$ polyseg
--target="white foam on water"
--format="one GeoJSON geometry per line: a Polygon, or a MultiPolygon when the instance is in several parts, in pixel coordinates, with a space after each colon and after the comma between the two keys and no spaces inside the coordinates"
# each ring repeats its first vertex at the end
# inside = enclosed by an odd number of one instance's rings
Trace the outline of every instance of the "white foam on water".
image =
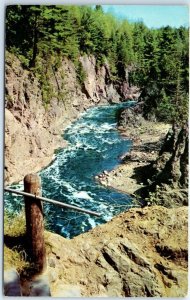
{"type": "Polygon", "coordinates": [[[107,209],[108,207],[108,205],[106,205],[103,203],[102,202],[99,206],[99,208],[103,210],[103,209],[107,209]]]}
{"type": "Polygon", "coordinates": [[[88,221],[91,226],[91,228],[97,227],[95,226],[97,225],[93,218],[89,217],[88,220],[88,221]]]}
{"type": "MultiPolygon", "coordinates": [[[[56,159],[45,169],[41,171],[43,183],[47,185],[47,191],[45,185],[44,188],[45,196],[54,199],[60,195],[59,201],[61,201],[99,212],[102,214],[101,219],[86,215],[85,222],[83,217],[78,219],[82,222],[77,224],[82,232],[86,231],[89,226],[93,228],[104,220],[105,221],[110,221],[115,213],[120,211],[119,204],[116,208],[116,201],[107,193],[93,193],[87,189],[91,189],[90,185],[92,185],[92,191],[96,191],[96,184],[90,183],[80,182],[74,172],[70,174],[64,174],[64,171],[68,172],[71,165],[72,172],[72,161],[74,161],[77,156],[78,162],[82,156],[84,152],[93,150],[95,152],[89,152],[89,157],[96,156],[97,152],[102,154],[97,154],[97,161],[101,159],[107,158],[110,147],[109,145],[119,145],[120,139],[116,132],[116,122],[113,123],[112,115],[110,115],[111,109],[110,107],[106,107],[102,110],[98,107],[89,110],[81,114],[82,119],[76,121],[75,123],[68,126],[65,131],[66,139],[69,140],[66,148],[63,149],[55,155],[56,159]]],[[[69,232],[71,230],[73,219],[75,224],[77,217],[73,218],[73,210],[69,220],[69,214],[65,215],[67,217],[62,224],[56,214],[56,225],[61,229],[61,234],[69,238],[74,234],[69,232]]],[[[53,207],[46,204],[45,206],[48,217],[48,211],[51,215],[50,209],[53,207]]],[[[18,189],[23,189],[23,183],[21,182],[18,189]]],[[[14,198],[17,203],[19,201],[18,196],[14,198]]],[[[9,210],[9,203],[6,204],[9,210]]],[[[62,218],[62,213],[59,217],[62,218]]]]}
{"type": "Polygon", "coordinates": [[[113,216],[113,214],[108,214],[104,216],[103,219],[107,222],[111,220],[113,216]]]}
{"type": "Polygon", "coordinates": [[[114,124],[104,123],[105,124],[101,125],[101,130],[106,131],[112,130],[115,126],[115,122],[114,124]]]}
{"type": "Polygon", "coordinates": [[[70,182],[64,181],[62,181],[61,184],[66,187],[69,192],[73,193],[76,189],[72,186],[70,182]]]}
{"type": "Polygon", "coordinates": [[[104,143],[111,144],[118,144],[118,139],[105,138],[103,141],[104,143]]]}
{"type": "Polygon", "coordinates": [[[93,198],[92,199],[86,191],[79,191],[81,192],[76,192],[72,195],[74,195],[74,197],[81,199],[92,200],[93,198]]]}
{"type": "Polygon", "coordinates": [[[70,238],[70,233],[67,231],[66,231],[64,227],[62,227],[61,232],[61,234],[67,238],[70,238]]]}
{"type": "Polygon", "coordinates": [[[105,122],[102,124],[93,123],[89,124],[84,120],[84,122],[82,123],[77,123],[70,127],[67,127],[66,131],[69,135],[73,135],[76,137],[84,134],[89,133],[93,131],[95,133],[104,133],[109,131],[115,129],[116,125],[116,123],[112,123],[112,124],[105,122]]]}
{"type": "Polygon", "coordinates": [[[82,148],[83,146],[83,144],[82,143],[77,141],[77,142],[74,147],[73,149],[78,148],[82,148]]]}

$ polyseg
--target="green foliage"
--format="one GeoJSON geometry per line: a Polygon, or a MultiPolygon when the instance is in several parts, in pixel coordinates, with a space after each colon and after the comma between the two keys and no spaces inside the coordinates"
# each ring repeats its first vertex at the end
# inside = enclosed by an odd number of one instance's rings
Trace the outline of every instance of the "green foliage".
{"type": "Polygon", "coordinates": [[[188,44],[187,42],[188,30],[182,27],[179,29],[172,28],[168,26],[157,30],[147,30],[140,24],[136,24],[134,32],[141,50],[139,55],[136,55],[136,68],[134,73],[131,77],[131,81],[139,86],[142,89],[141,98],[144,102],[144,116],[148,118],[156,118],[157,120],[169,122],[184,122],[187,120],[188,106],[188,76],[187,72],[188,66],[188,44]],[[142,34],[139,33],[141,29],[142,34]]]}
{"type": "Polygon", "coordinates": [[[16,268],[18,272],[20,272],[24,270],[24,269],[29,267],[29,262],[26,261],[26,255],[25,251],[17,249],[17,247],[16,247],[13,249],[7,248],[9,247],[4,246],[4,270],[8,270],[14,268],[16,268]]]}
{"type": "Polygon", "coordinates": [[[132,28],[128,22],[126,21],[124,21],[121,25],[118,31],[118,57],[121,62],[125,65],[130,65],[134,60],[133,45],[132,28]]]}
{"type": "MultiPolygon", "coordinates": [[[[8,245],[4,244],[4,269],[7,270],[11,268],[16,268],[19,273],[24,272],[27,274],[32,271],[32,268],[35,268],[32,263],[27,260],[27,249],[25,248],[25,244],[23,243],[24,239],[23,238],[26,232],[26,228],[25,215],[24,211],[22,210],[19,214],[15,215],[12,214],[7,211],[4,212],[4,236],[8,237],[10,239],[15,240],[15,242],[11,244],[13,245],[8,245]]],[[[45,243],[47,244],[48,239],[48,235],[51,234],[45,231],[45,243]]],[[[45,221],[45,227],[47,227],[48,228],[46,220],[45,221]]]]}
{"type": "MultiPolygon", "coordinates": [[[[22,248],[19,243],[18,244],[13,247],[14,248],[8,248],[5,244],[4,247],[4,270],[9,269],[15,267],[18,271],[22,271],[26,266],[27,268],[29,264],[26,260],[26,254],[24,250],[22,248]]],[[[24,236],[26,230],[24,213],[22,212],[14,217],[7,212],[5,210],[4,217],[4,235],[13,238],[17,238],[19,241],[19,237],[23,237],[23,234],[24,236]]]]}
{"type": "MultiPolygon", "coordinates": [[[[130,69],[129,75],[130,83],[139,86],[142,92],[140,97],[144,102],[144,115],[148,118],[154,118],[168,122],[181,121],[187,119],[189,71],[189,46],[188,29],[183,27],[175,28],[168,26],[158,29],[148,29],[141,21],[131,25],[127,20],[119,21],[109,14],[104,13],[101,5],[97,5],[93,8],[89,6],[37,5],[13,5],[6,8],[6,46],[8,51],[15,54],[21,61],[24,67],[33,69],[40,80],[44,102],[47,106],[54,93],[51,84],[51,78],[59,67],[62,59],[66,57],[74,62],[79,83],[83,83],[86,75],[79,61],[80,55],[95,55],[97,67],[109,63],[111,73],[110,80],[125,80],[126,68],[130,69]]],[[[60,94],[66,93],[59,86],[58,90],[60,94]]]]}
{"type": "Polygon", "coordinates": [[[23,211],[20,213],[14,216],[10,214],[6,211],[5,210],[4,217],[4,234],[12,237],[16,237],[24,235],[26,230],[25,220],[25,216],[23,211]]]}
{"type": "Polygon", "coordinates": [[[157,112],[156,110],[157,116],[157,118],[163,121],[170,122],[172,121],[175,116],[175,112],[174,107],[170,102],[170,100],[169,96],[167,96],[164,89],[162,89],[160,95],[160,100],[157,106],[157,112]]]}
{"type": "Polygon", "coordinates": [[[45,60],[38,56],[35,63],[35,67],[33,67],[33,71],[36,77],[38,78],[41,88],[42,99],[45,107],[47,108],[53,95],[53,86],[51,80],[52,76],[51,63],[51,58],[49,57],[44,57],[46,58],[45,60]]]}
{"type": "Polygon", "coordinates": [[[80,85],[83,85],[87,75],[83,67],[81,62],[79,60],[75,65],[77,77],[77,79],[80,85]]]}

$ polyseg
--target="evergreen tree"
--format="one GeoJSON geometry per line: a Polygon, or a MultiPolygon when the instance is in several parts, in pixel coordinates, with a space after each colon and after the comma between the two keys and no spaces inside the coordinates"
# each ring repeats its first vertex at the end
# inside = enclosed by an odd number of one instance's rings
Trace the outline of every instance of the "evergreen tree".
{"type": "Polygon", "coordinates": [[[141,90],[141,95],[140,99],[144,101],[144,113],[145,117],[172,122],[175,121],[180,122],[187,119],[188,104],[189,68],[189,44],[188,29],[183,27],[178,28],[172,28],[168,26],[158,29],[148,29],[141,21],[131,25],[127,20],[119,21],[109,14],[104,13],[101,4],[94,7],[87,6],[37,5],[15,5],[7,7],[6,14],[6,44],[7,50],[17,55],[23,64],[28,68],[32,67],[38,76],[46,94],[50,94],[49,87],[49,80],[52,70],[55,71],[63,57],[71,59],[75,64],[78,75],[79,81],[82,82],[85,76],[78,59],[81,54],[94,55],[98,65],[109,62],[112,81],[117,79],[124,80],[126,68],[130,69],[130,82],[138,86],[141,90]]]}

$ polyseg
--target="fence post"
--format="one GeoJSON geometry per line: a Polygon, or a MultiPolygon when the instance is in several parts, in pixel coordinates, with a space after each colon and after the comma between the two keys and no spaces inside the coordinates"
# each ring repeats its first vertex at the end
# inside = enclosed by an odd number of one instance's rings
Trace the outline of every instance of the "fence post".
{"type": "MultiPolygon", "coordinates": [[[[25,205],[26,227],[26,233],[28,245],[29,255],[30,253],[32,263],[34,263],[34,267],[37,272],[41,272],[45,267],[46,262],[45,253],[44,231],[43,216],[43,210],[41,201],[37,199],[25,196],[25,205]]],[[[36,174],[29,174],[24,177],[24,191],[33,194],[37,196],[41,196],[41,182],[40,177],[36,174]]]]}

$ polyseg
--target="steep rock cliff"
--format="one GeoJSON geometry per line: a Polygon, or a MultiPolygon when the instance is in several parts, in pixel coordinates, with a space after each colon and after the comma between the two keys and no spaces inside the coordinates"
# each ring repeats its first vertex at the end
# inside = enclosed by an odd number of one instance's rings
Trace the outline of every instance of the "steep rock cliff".
{"type": "Polygon", "coordinates": [[[150,131],[156,126],[159,130],[160,123],[152,123],[149,121],[145,121],[141,114],[143,102],[139,102],[134,108],[122,110],[119,116],[119,128],[123,131],[128,131],[132,132],[134,142],[140,138],[140,145],[133,145],[133,149],[131,153],[126,155],[123,159],[123,162],[127,164],[135,159],[138,161],[138,165],[134,167],[136,178],[140,177],[141,184],[144,185],[134,192],[138,193],[145,200],[145,204],[153,204],[162,205],[168,207],[172,207],[188,205],[188,145],[189,141],[188,136],[188,125],[181,125],[170,126],[170,129],[164,138],[160,138],[159,142],[155,143],[150,131]],[[141,133],[146,122],[149,127],[147,131],[148,141],[144,146],[141,133]],[[142,163],[144,155],[144,164],[142,163]],[[136,147],[136,154],[134,151],[136,147]]]}
{"type": "MultiPolygon", "coordinates": [[[[48,266],[47,273],[50,284],[51,296],[67,296],[71,295],[94,296],[158,296],[182,297],[187,294],[187,207],[171,209],[154,206],[141,209],[132,209],[119,215],[106,224],[97,227],[90,231],[71,240],[67,240],[60,236],[50,233],[46,233],[46,241],[48,260],[48,266]]],[[[34,77],[32,73],[23,69],[20,62],[13,56],[12,61],[7,63],[6,70],[6,97],[5,122],[5,180],[9,183],[22,179],[25,174],[31,172],[36,172],[51,161],[54,150],[65,143],[61,136],[65,126],[78,117],[78,114],[96,103],[102,104],[115,101],[120,99],[119,89],[113,85],[109,79],[109,69],[107,65],[96,70],[94,57],[80,59],[87,76],[82,87],[77,83],[75,68],[73,64],[67,60],[63,60],[60,68],[52,79],[55,90],[63,83],[65,92],[64,101],[60,101],[56,97],[52,97],[49,106],[45,108],[43,104],[41,89],[38,79],[34,77]],[[61,73],[65,74],[63,81],[61,73]]],[[[125,96],[127,95],[126,84],[125,85],[125,96]]],[[[182,164],[180,169],[186,171],[182,164]]]]}
{"type": "Polygon", "coordinates": [[[149,172],[146,176],[146,180],[148,180],[148,185],[140,192],[145,195],[150,203],[154,203],[168,207],[173,207],[185,205],[188,205],[188,146],[189,142],[188,135],[188,125],[182,126],[174,126],[168,133],[164,141],[161,149],[157,158],[154,162],[150,164],[149,168],[149,172]]]}
{"type": "Polygon", "coordinates": [[[91,56],[80,57],[80,60],[86,75],[84,82],[80,85],[77,80],[77,76],[75,67],[73,63],[67,59],[63,59],[60,66],[56,72],[52,72],[50,84],[53,86],[53,93],[49,97],[48,105],[43,103],[42,90],[39,80],[32,72],[23,68],[20,62],[14,55],[7,54],[5,78],[6,83],[5,122],[5,183],[12,183],[23,179],[23,176],[31,172],[36,172],[47,165],[51,161],[55,148],[62,147],[66,144],[61,136],[65,127],[71,122],[79,116],[79,114],[91,106],[105,104],[109,102],[119,102],[129,91],[127,83],[122,83],[120,95],[109,77],[109,66],[106,64],[97,69],[95,57],[91,56]],[[56,97],[58,91],[61,91],[61,97],[56,97]]]}

